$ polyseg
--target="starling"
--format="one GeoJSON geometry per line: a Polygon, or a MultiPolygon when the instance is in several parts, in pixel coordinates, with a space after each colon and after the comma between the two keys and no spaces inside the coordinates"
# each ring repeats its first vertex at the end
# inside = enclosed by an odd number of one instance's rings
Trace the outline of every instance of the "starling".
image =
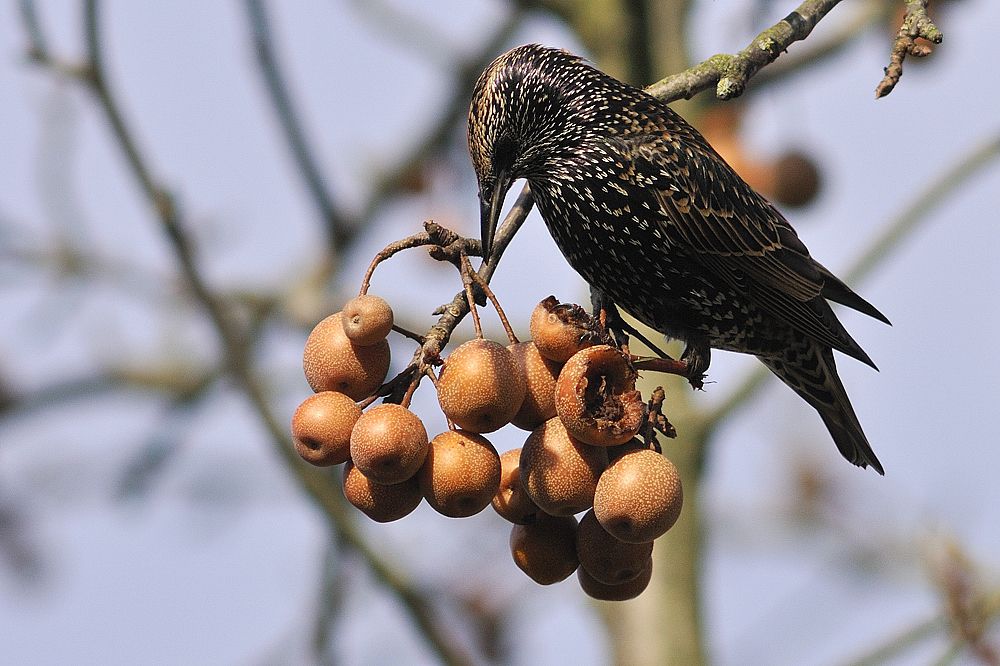
{"type": "Polygon", "coordinates": [[[528,44],[504,53],[485,70],[474,87],[469,116],[469,146],[479,185],[483,252],[488,257],[504,197],[515,179],[526,179],[546,226],[569,264],[604,298],[653,329],[686,343],[685,356],[692,370],[705,371],[711,348],[752,354],[818,412],[843,456],[853,464],[885,473],[868,442],[835,368],[834,349],[874,367],[874,363],[839,322],[827,300],[838,302],[889,324],[885,316],[812,258],[790,224],[772,204],[746,184],[696,130],[668,106],[647,93],[604,74],[569,52],[528,44]]]}

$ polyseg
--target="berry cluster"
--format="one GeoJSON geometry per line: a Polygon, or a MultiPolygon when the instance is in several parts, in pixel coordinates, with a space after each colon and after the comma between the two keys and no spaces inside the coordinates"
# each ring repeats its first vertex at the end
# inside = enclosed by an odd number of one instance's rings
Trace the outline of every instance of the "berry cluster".
{"type": "MultiPolygon", "coordinates": [[[[326,466],[344,463],[343,490],[348,501],[376,522],[389,522],[409,514],[423,500],[446,517],[469,517],[491,504],[498,515],[511,522],[510,547],[516,565],[539,584],[554,584],[576,571],[583,591],[597,599],[622,600],[638,596],[650,581],[653,541],[671,527],[679,516],[683,499],[677,469],[660,452],[653,430],[673,434],[660,410],[664,394],[659,388],[648,404],[635,389],[635,359],[613,341],[604,325],[577,305],[560,303],[552,296],[540,302],[530,318],[531,342],[518,342],[486,284],[480,285],[493,301],[512,341],[506,346],[479,336],[457,347],[445,358],[419,359],[396,378],[385,383],[390,357],[387,335],[394,329],[392,310],[384,299],[366,293],[369,274],[359,295],[315,327],[306,342],[303,367],[314,394],[301,403],[291,420],[296,451],[309,463],[326,466]],[[410,398],[423,376],[432,380],[449,429],[430,440],[421,419],[409,409],[410,398]],[[509,423],[530,432],[522,447],[499,455],[485,435],[509,423]]],[[[471,279],[462,271],[471,310],[476,315],[471,279]]]]}

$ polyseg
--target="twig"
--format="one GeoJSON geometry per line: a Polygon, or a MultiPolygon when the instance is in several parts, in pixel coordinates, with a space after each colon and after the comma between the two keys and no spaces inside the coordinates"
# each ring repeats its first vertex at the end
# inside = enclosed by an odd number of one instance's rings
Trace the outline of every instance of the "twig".
{"type": "Polygon", "coordinates": [[[413,373],[413,377],[410,382],[405,393],[403,395],[399,404],[403,407],[408,408],[411,402],[412,397],[419,385],[422,378],[425,376],[423,372],[419,370],[413,373]]]}
{"type": "MultiPolygon", "coordinates": [[[[431,366],[427,365],[424,369],[424,372],[430,380],[436,391],[438,390],[438,378],[434,370],[431,366]]],[[[455,424],[447,414],[444,414],[447,422],[447,426],[449,430],[456,430],[457,428],[455,424]]]]}
{"type": "MultiPolygon", "coordinates": [[[[516,233],[524,222],[533,205],[530,188],[525,185],[497,233],[489,260],[481,266],[477,272],[479,278],[488,283],[491,279],[506,249],[516,233]]],[[[438,320],[425,336],[425,342],[420,351],[426,363],[439,358],[441,352],[447,344],[454,329],[469,311],[469,307],[464,290],[457,293],[450,302],[440,308],[440,315],[438,320]]]]}
{"type": "Polygon", "coordinates": [[[331,637],[334,621],[343,610],[347,593],[345,562],[340,553],[335,540],[331,540],[326,546],[321,567],[320,577],[321,583],[317,597],[317,610],[312,635],[312,644],[317,664],[333,664],[327,653],[331,647],[331,637]]]}
{"type": "MultiPolygon", "coordinates": [[[[495,294],[492,290],[487,282],[483,280],[475,273],[471,273],[471,265],[468,268],[477,286],[479,286],[492,304],[508,337],[510,344],[518,344],[519,341],[511,326],[507,317],[495,294]]],[[[463,260],[468,266],[468,259],[466,255],[463,260]]]]}
{"type": "Polygon", "coordinates": [[[806,38],[818,22],[832,10],[841,0],[805,0],[798,8],[776,24],[758,34],[747,47],[735,54],[718,54],[684,71],[667,77],[647,87],[646,91],[658,98],[668,102],[680,99],[689,99],[699,92],[715,85],[717,97],[722,100],[731,99],[742,94],[750,78],[762,68],[775,60],[794,43],[806,38]]]}
{"type": "Polygon", "coordinates": [[[392,330],[397,332],[408,338],[417,342],[422,345],[425,341],[424,336],[418,334],[393,323],[392,330]]]}
{"type": "Polygon", "coordinates": [[[480,317],[478,313],[477,306],[472,287],[473,283],[472,272],[472,267],[468,260],[467,256],[463,254],[458,265],[470,313],[472,317],[474,326],[475,333],[477,338],[482,339],[483,334],[480,317]]]}
{"type": "Polygon", "coordinates": [[[861,7],[856,9],[854,16],[834,27],[833,32],[826,32],[822,35],[815,35],[808,42],[808,46],[777,60],[756,75],[753,82],[754,90],[758,91],[769,84],[780,81],[785,81],[792,76],[809,70],[812,66],[821,63],[842,52],[845,48],[866,35],[869,27],[882,24],[889,20],[893,4],[884,0],[866,0],[861,7]]]}
{"type": "Polygon", "coordinates": [[[885,69],[885,73],[875,90],[876,99],[886,96],[893,90],[902,75],[904,61],[907,55],[922,57],[930,54],[931,46],[917,42],[917,38],[923,38],[935,44],[941,43],[944,36],[927,15],[927,0],[905,0],[906,11],[890,53],[890,63],[885,69]]]}
{"type": "Polygon", "coordinates": [[[418,233],[397,241],[392,242],[385,247],[374,256],[369,265],[363,278],[359,292],[359,295],[365,295],[368,291],[373,274],[378,265],[382,262],[393,256],[397,253],[407,249],[429,245],[434,243],[429,233],[425,230],[424,232],[418,233]]]}
{"type": "MultiPolygon", "coordinates": [[[[946,631],[949,625],[949,617],[947,612],[943,611],[889,638],[866,654],[848,662],[848,666],[876,666],[890,662],[919,643],[946,631]]],[[[994,591],[983,596],[980,613],[991,622],[995,621],[1000,612],[1000,591],[994,591]]]]}

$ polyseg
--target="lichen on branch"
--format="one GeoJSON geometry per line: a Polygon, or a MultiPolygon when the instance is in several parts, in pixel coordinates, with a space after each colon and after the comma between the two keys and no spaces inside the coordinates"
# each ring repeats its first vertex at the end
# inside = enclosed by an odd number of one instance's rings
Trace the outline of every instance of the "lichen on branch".
{"type": "Polygon", "coordinates": [[[647,87],[647,92],[664,101],[669,102],[681,99],[689,99],[699,92],[715,85],[717,98],[727,100],[740,96],[744,91],[749,80],[761,69],[775,60],[795,42],[805,39],[819,21],[831,11],[841,0],[807,0],[779,22],[759,33],[746,48],[734,54],[717,54],[684,71],[667,77],[647,87]]]}

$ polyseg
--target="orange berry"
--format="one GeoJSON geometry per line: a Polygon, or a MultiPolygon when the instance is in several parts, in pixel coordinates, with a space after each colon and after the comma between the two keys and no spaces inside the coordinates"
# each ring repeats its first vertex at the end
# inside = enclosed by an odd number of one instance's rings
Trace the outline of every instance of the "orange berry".
{"type": "Polygon", "coordinates": [[[390,364],[390,349],[386,340],[370,346],[358,346],[353,344],[344,332],[341,313],[337,312],[319,322],[308,337],[303,356],[303,368],[307,380],[314,391],[338,391],[355,400],[361,400],[373,393],[385,379],[390,364]]]}
{"type": "Polygon", "coordinates": [[[549,585],[563,580],[572,574],[578,567],[578,562],[575,545],[577,522],[574,516],[565,516],[559,517],[540,514],[535,522],[525,525],[512,525],[509,542],[511,553],[516,565],[535,582],[542,585],[549,585]]]}
{"type": "Polygon", "coordinates": [[[570,304],[560,304],[554,296],[549,296],[538,304],[532,313],[530,320],[531,337],[539,352],[548,359],[558,362],[565,362],[577,352],[594,344],[597,338],[593,319],[580,305],[570,304]]]}
{"type": "Polygon", "coordinates": [[[457,347],[444,362],[437,385],[439,403],[443,412],[453,422],[464,430],[477,433],[492,432],[507,424],[516,413],[524,400],[525,382],[511,353],[503,346],[496,342],[482,339],[473,339],[457,347]]]}
{"type": "Polygon", "coordinates": [[[649,557],[644,567],[638,576],[626,582],[618,584],[609,584],[603,583],[594,578],[587,570],[581,567],[577,570],[578,582],[585,593],[595,599],[607,601],[625,601],[639,596],[648,586],[651,580],[652,572],[652,557],[649,557]]]}
{"type": "Polygon", "coordinates": [[[556,415],[555,398],[555,388],[561,365],[542,356],[533,342],[524,342],[511,345],[508,347],[525,381],[526,390],[523,402],[511,421],[517,427],[529,431],[533,430],[550,418],[556,415]]]}
{"type": "Polygon", "coordinates": [[[604,471],[597,485],[594,500],[594,511],[597,519],[605,530],[619,540],[629,543],[651,542],[671,528],[680,515],[683,499],[681,480],[676,468],[669,460],[660,454],[648,449],[628,452],[619,458],[604,471]]]}
{"type": "Polygon", "coordinates": [[[351,432],[362,412],[352,399],[342,393],[324,391],[308,397],[299,406],[292,417],[291,430],[296,450],[304,460],[318,466],[329,466],[343,463],[349,458],[351,432]]]}
{"type": "Polygon", "coordinates": [[[377,344],[381,341],[386,339],[393,326],[393,312],[388,303],[380,297],[368,294],[364,294],[349,300],[345,305],[342,313],[344,333],[356,346],[368,346],[377,344]]]}
{"type": "Polygon", "coordinates": [[[515,524],[526,524],[532,522],[541,511],[527,493],[522,484],[519,463],[521,448],[515,448],[505,452],[500,456],[501,468],[501,477],[498,491],[492,501],[493,508],[501,517],[515,524]]]}
{"type": "Polygon", "coordinates": [[[372,408],[361,416],[355,425],[351,436],[350,447],[351,458],[356,466],[366,477],[380,484],[400,483],[414,476],[423,464],[428,450],[429,443],[425,427],[419,418],[409,410],[397,404],[385,403],[372,408]]]}
{"type": "Polygon", "coordinates": [[[444,516],[459,518],[474,515],[490,504],[499,487],[501,472],[501,460],[492,444],[483,436],[470,432],[448,430],[436,436],[431,442],[426,458],[418,476],[422,492],[429,505],[444,516]]]}
{"type": "Polygon", "coordinates": [[[418,483],[415,477],[401,483],[390,485],[378,484],[368,478],[349,460],[344,468],[343,485],[344,494],[348,501],[374,521],[382,523],[398,520],[412,512],[419,504],[422,498],[418,483]]]}
{"type": "Polygon", "coordinates": [[[519,464],[522,484],[530,497],[544,512],[554,515],[572,515],[592,507],[597,483],[608,462],[606,449],[587,445],[571,437],[559,418],[553,418],[531,433],[522,447],[519,464]]]}
{"type": "Polygon", "coordinates": [[[577,549],[581,567],[599,582],[609,585],[618,585],[632,580],[641,574],[646,566],[653,550],[653,542],[637,544],[622,542],[607,532],[600,524],[595,515],[594,510],[589,510],[581,520],[577,535],[577,549]]]}
{"type": "Polygon", "coordinates": [[[597,446],[616,446],[629,441],[638,431],[646,417],[646,409],[640,394],[635,389],[636,374],[622,351],[607,345],[599,345],[578,352],[564,366],[557,381],[555,402],[558,415],[572,436],[586,443],[597,446]]]}

